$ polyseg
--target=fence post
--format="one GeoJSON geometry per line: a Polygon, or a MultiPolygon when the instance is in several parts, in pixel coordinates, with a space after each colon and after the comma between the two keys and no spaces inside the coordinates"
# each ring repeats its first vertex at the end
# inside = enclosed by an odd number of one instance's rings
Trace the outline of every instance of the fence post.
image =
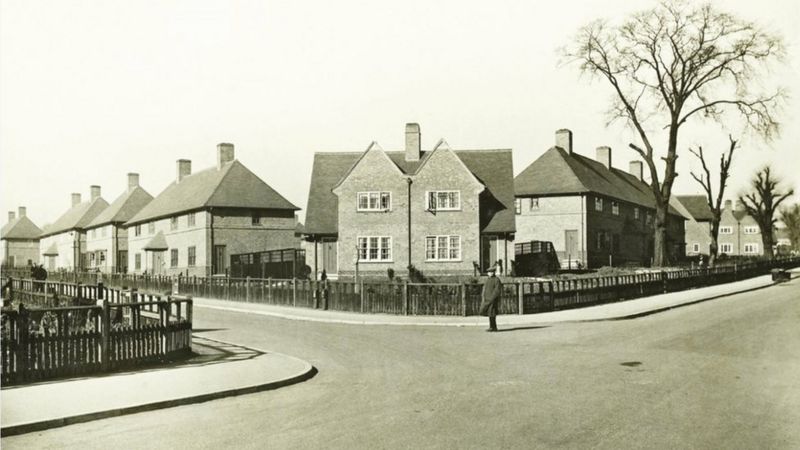
{"type": "MultiPolygon", "coordinates": [[[[364,311],[364,296],[363,281],[361,281],[360,284],[359,292],[360,302],[360,312],[363,313],[364,311]]],[[[359,286],[358,284],[355,286],[359,286]]]]}
{"type": "Polygon", "coordinates": [[[666,272],[662,270],[660,273],[660,275],[663,287],[663,293],[667,293],[668,292],[667,279],[667,274],[666,272]]]}
{"type": "Polygon", "coordinates": [[[555,302],[554,283],[551,281],[548,282],[549,302],[550,311],[554,311],[555,309],[555,302]]]}
{"type": "MultiPolygon", "coordinates": [[[[293,297],[293,306],[296,307],[297,295],[297,279],[293,277],[292,279],[293,297]]],[[[363,311],[363,306],[362,309],[363,311]]]]}
{"type": "Polygon", "coordinates": [[[518,300],[518,312],[519,316],[524,314],[524,302],[523,283],[521,282],[517,282],[516,284],[517,288],[518,300]]]}
{"type": "Polygon", "coordinates": [[[104,290],[104,283],[101,281],[97,283],[97,300],[103,300],[105,299],[104,290]]]}
{"type": "Polygon", "coordinates": [[[19,376],[18,380],[26,380],[29,363],[29,347],[28,343],[29,337],[29,327],[28,323],[29,315],[28,311],[21,302],[19,308],[17,330],[19,337],[19,353],[18,368],[19,376]]]}
{"type": "Polygon", "coordinates": [[[272,287],[271,278],[268,278],[267,281],[268,286],[267,287],[267,299],[268,303],[272,303],[272,287]]]}
{"type": "Polygon", "coordinates": [[[247,276],[245,281],[246,301],[246,302],[250,302],[250,276],[247,276]]]}
{"type": "Polygon", "coordinates": [[[108,299],[103,299],[101,315],[101,340],[100,357],[102,370],[105,371],[109,370],[110,366],[110,350],[109,346],[110,336],[110,309],[108,299]]]}
{"type": "Polygon", "coordinates": [[[461,293],[461,312],[462,316],[466,316],[467,314],[467,304],[466,300],[467,296],[467,284],[465,283],[461,283],[460,287],[461,293]]]}
{"type": "Polygon", "coordinates": [[[404,296],[404,315],[408,315],[409,313],[409,286],[408,281],[405,281],[404,284],[403,294],[404,296]]]}

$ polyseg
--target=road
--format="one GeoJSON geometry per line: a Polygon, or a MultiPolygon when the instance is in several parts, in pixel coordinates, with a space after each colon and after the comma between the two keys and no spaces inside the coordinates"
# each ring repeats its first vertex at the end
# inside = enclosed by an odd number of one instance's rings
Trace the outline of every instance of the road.
{"type": "Polygon", "coordinates": [[[564,324],[485,333],[482,328],[367,326],[313,323],[197,308],[195,314],[196,327],[206,336],[297,356],[314,364],[320,371],[311,381],[273,391],[86,423],[1,440],[3,449],[26,448],[474,448],[800,448],[800,279],[786,284],[697,304],[631,320],[564,324]]]}

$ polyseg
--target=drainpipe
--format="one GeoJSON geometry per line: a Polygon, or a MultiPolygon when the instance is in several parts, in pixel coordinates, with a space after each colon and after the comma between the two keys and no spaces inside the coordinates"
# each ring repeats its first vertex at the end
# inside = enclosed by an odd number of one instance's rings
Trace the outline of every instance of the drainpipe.
{"type": "Polygon", "coordinates": [[[409,176],[407,179],[407,220],[408,224],[407,235],[408,255],[409,277],[410,275],[410,267],[412,264],[412,245],[411,222],[411,206],[412,202],[411,193],[412,180],[409,176]]]}
{"type": "Polygon", "coordinates": [[[210,235],[210,248],[206,250],[211,253],[211,267],[209,271],[209,277],[214,274],[214,269],[217,264],[215,264],[216,255],[214,248],[214,221],[213,208],[209,208],[208,212],[210,217],[209,223],[210,235]]]}

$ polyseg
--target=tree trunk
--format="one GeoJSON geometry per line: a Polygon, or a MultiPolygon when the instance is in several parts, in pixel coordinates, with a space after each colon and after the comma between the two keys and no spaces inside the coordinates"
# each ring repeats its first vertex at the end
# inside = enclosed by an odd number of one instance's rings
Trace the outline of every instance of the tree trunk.
{"type": "Polygon", "coordinates": [[[773,238],[771,230],[765,233],[762,228],[761,232],[762,236],[762,244],[764,248],[764,257],[770,260],[774,259],[773,244],[773,238]]]}
{"type": "Polygon", "coordinates": [[[722,218],[716,215],[715,214],[712,218],[710,225],[711,226],[710,233],[711,243],[710,241],[709,256],[709,260],[708,267],[713,267],[717,260],[719,244],[718,246],[719,225],[722,218]]]}
{"type": "Polygon", "coordinates": [[[657,203],[656,208],[656,212],[654,224],[654,244],[653,267],[662,267],[668,265],[669,254],[667,238],[666,215],[667,217],[667,204],[661,204],[657,203]]]}

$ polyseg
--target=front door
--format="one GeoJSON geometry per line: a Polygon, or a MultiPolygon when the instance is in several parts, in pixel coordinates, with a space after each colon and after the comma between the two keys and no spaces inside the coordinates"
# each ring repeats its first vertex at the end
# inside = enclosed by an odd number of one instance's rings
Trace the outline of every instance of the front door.
{"type": "Polygon", "coordinates": [[[163,275],[165,272],[164,251],[153,251],[152,254],[152,261],[151,270],[152,274],[157,275],[163,275]]]}
{"type": "Polygon", "coordinates": [[[127,273],[128,257],[128,253],[126,249],[118,251],[116,268],[117,272],[122,273],[127,273]]]}
{"type": "Polygon", "coordinates": [[[227,256],[226,251],[226,245],[215,245],[214,248],[213,261],[212,268],[213,274],[226,274],[226,270],[228,266],[227,256]]]}
{"type": "Polygon", "coordinates": [[[338,269],[337,264],[337,241],[322,241],[322,258],[323,262],[322,269],[325,270],[327,275],[336,274],[338,269]]]}
{"type": "Polygon", "coordinates": [[[578,230],[565,230],[565,252],[564,259],[580,259],[579,248],[578,234],[578,230]]]}
{"type": "Polygon", "coordinates": [[[481,238],[481,271],[485,272],[496,264],[499,258],[498,255],[498,240],[493,236],[485,236],[481,238]]]}

